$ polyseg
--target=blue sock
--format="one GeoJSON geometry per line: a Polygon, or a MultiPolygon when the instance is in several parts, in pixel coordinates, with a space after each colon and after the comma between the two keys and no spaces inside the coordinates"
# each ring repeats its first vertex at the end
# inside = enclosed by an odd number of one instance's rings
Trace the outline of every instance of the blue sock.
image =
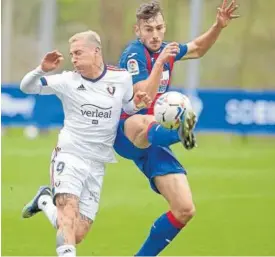
{"type": "Polygon", "coordinates": [[[181,230],[184,226],[184,225],[179,222],[174,216],[171,211],[169,212],[164,214],[156,220],[152,227],[149,235],[147,239],[141,248],[135,256],[155,256],[159,254],[176,236],[181,230]]]}
{"type": "Polygon", "coordinates": [[[159,124],[155,122],[154,122],[150,124],[147,131],[147,138],[149,142],[153,145],[165,146],[169,146],[180,141],[177,130],[170,130],[163,127],[159,124]]]}

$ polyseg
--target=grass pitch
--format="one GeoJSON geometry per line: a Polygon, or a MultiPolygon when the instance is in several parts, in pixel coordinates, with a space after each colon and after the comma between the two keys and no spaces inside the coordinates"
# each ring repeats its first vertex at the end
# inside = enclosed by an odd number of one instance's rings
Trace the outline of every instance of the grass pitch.
{"type": "MultiPolygon", "coordinates": [[[[199,135],[199,147],[193,151],[187,153],[179,144],[173,147],[176,154],[187,170],[198,214],[173,242],[160,254],[164,256],[196,255],[275,255],[275,138],[249,138],[244,140],[236,136],[199,135]]],[[[21,209],[34,195],[40,185],[49,183],[49,161],[52,150],[56,143],[57,131],[52,131],[48,136],[41,136],[34,140],[28,140],[22,136],[22,130],[9,130],[2,138],[2,255],[55,255],[55,231],[42,213],[28,220],[22,220],[21,215],[21,209]]],[[[134,255],[146,237],[153,221],[163,213],[167,211],[167,204],[162,198],[151,190],[146,179],[130,161],[119,158],[119,162],[108,166],[103,189],[99,214],[87,238],[77,249],[77,255],[117,255],[134,255]]]]}

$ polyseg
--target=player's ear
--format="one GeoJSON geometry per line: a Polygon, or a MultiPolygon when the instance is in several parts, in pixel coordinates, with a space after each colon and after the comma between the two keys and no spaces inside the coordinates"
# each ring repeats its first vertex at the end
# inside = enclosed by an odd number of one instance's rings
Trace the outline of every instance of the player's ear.
{"type": "Polygon", "coordinates": [[[96,54],[100,53],[101,49],[98,47],[95,48],[95,52],[96,54]]]}
{"type": "Polygon", "coordinates": [[[167,32],[166,31],[166,24],[164,23],[163,33],[167,32]]]}
{"type": "Polygon", "coordinates": [[[134,30],[137,37],[140,37],[140,30],[138,24],[135,24],[134,26],[134,30]]]}

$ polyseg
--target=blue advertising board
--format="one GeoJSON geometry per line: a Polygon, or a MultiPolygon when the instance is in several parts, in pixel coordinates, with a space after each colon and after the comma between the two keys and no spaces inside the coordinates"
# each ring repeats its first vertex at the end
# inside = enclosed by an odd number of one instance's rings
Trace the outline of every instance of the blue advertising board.
{"type": "Polygon", "coordinates": [[[197,91],[197,97],[192,99],[192,103],[199,117],[197,126],[197,130],[206,131],[217,131],[247,134],[253,134],[257,133],[264,134],[275,134],[275,91],[256,91],[234,90],[203,90],[201,89],[197,91]]]}
{"type": "Polygon", "coordinates": [[[17,127],[29,125],[33,125],[39,128],[60,127],[64,124],[63,123],[64,115],[61,102],[55,95],[42,96],[38,95],[29,95],[25,94],[20,90],[18,86],[11,85],[1,86],[1,118],[2,126],[17,126],[17,127]]]}
{"type": "MultiPolygon", "coordinates": [[[[257,91],[233,90],[224,90],[214,89],[209,90],[199,89],[197,92],[197,96],[191,99],[193,105],[199,117],[197,127],[197,131],[217,131],[233,133],[250,134],[275,134],[275,91],[257,91]]],[[[1,112],[2,126],[20,126],[33,125],[40,128],[59,127],[63,125],[64,116],[60,100],[54,95],[49,96],[27,95],[21,92],[18,86],[6,85],[2,85],[1,102],[2,114],[1,112]]],[[[181,89],[172,89],[174,90],[181,91],[181,89]]]]}

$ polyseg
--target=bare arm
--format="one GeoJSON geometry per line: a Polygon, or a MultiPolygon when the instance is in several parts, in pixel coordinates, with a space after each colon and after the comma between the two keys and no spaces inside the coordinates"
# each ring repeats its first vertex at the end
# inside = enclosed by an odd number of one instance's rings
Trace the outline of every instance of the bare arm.
{"type": "Polygon", "coordinates": [[[140,91],[145,92],[146,92],[148,96],[152,99],[154,99],[157,94],[159,87],[160,82],[162,75],[164,63],[168,62],[170,58],[174,58],[179,51],[179,48],[178,43],[172,42],[174,43],[167,44],[167,45],[162,51],[155,63],[149,76],[146,80],[141,81],[137,82],[134,86],[134,92],[140,91]]]}
{"type": "Polygon", "coordinates": [[[218,12],[217,14],[216,21],[207,32],[195,39],[187,44],[188,49],[187,53],[182,59],[182,60],[189,59],[195,59],[204,56],[217,40],[223,28],[227,27],[227,26],[231,20],[239,17],[239,15],[234,15],[233,13],[237,10],[238,6],[236,4],[236,0],[234,0],[230,3],[228,7],[226,7],[227,3],[227,0],[223,0],[223,2],[220,8],[218,8],[218,12]]]}
{"type": "Polygon", "coordinates": [[[188,43],[187,44],[188,49],[187,53],[182,59],[182,60],[189,59],[195,59],[204,56],[216,41],[218,38],[222,30],[223,29],[216,24],[214,24],[207,32],[192,41],[188,43]]]}
{"type": "Polygon", "coordinates": [[[135,84],[134,85],[134,92],[140,91],[145,92],[153,99],[154,99],[158,91],[159,86],[162,75],[163,69],[164,64],[158,61],[154,64],[154,65],[152,70],[149,76],[146,80],[140,81],[135,84]]]}

